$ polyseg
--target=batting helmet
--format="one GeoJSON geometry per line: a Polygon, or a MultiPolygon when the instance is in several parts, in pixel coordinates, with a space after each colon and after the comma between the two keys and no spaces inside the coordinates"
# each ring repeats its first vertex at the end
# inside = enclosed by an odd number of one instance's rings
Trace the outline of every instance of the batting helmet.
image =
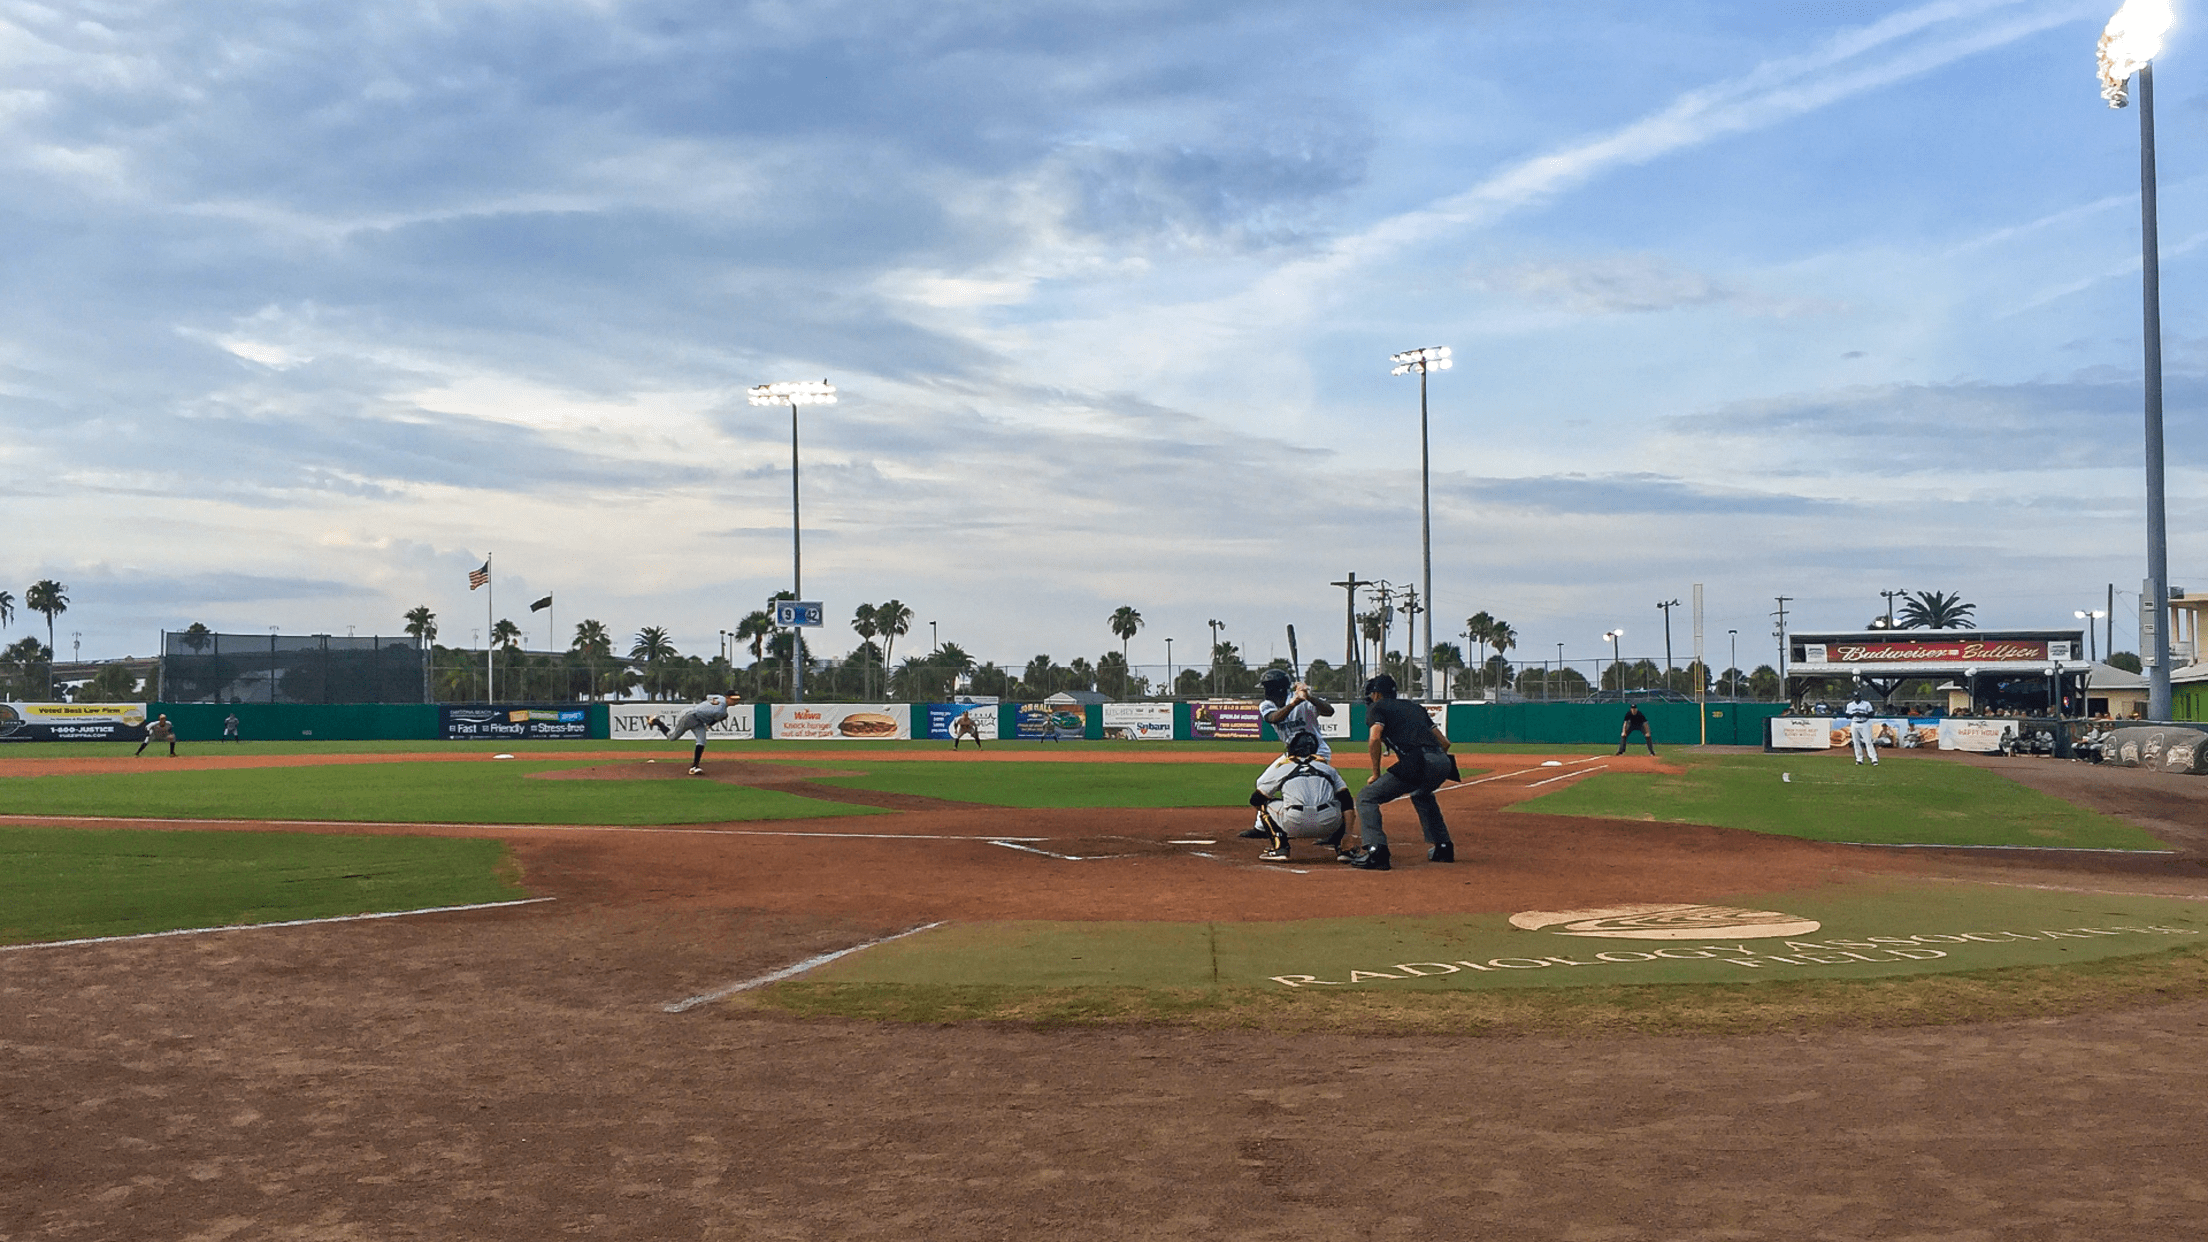
{"type": "Polygon", "coordinates": [[[1293,680],[1285,670],[1275,668],[1265,670],[1259,679],[1259,685],[1267,698],[1274,701],[1283,701],[1293,680]]]}

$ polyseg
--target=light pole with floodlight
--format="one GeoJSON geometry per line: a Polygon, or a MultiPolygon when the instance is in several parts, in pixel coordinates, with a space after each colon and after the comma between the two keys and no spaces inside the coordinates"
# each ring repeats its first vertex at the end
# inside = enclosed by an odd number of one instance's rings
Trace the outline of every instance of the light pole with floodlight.
{"type": "MultiPolygon", "coordinates": [[[[792,482],[793,597],[802,599],[798,408],[802,405],[824,405],[837,403],[836,389],[825,379],[819,381],[780,382],[753,386],[748,393],[749,403],[754,406],[789,405],[791,414],[792,482]]],[[[801,627],[793,627],[792,662],[792,701],[802,702],[804,656],[801,627]]]]}
{"type": "Polygon", "coordinates": [[[2074,617],[2088,622],[2086,629],[2089,640],[2089,659],[2097,664],[2097,637],[2094,622],[2110,615],[2106,610],[2093,610],[2089,611],[2074,611],[2074,617]]]}
{"type": "Polygon", "coordinates": [[[1613,643],[1613,669],[1617,671],[1617,676],[1620,683],[1618,687],[1622,696],[1625,691],[1625,676],[1622,665],[1619,642],[1623,632],[1622,628],[1605,631],[1603,637],[1613,643]]]}
{"type": "Polygon", "coordinates": [[[1421,408],[1421,509],[1423,574],[1422,592],[1429,609],[1426,625],[1422,659],[1423,697],[1432,698],[1432,658],[1431,605],[1432,597],[1430,495],[1430,460],[1428,427],[1427,376],[1430,372],[1451,369],[1451,348],[1444,346],[1404,351],[1391,356],[1391,362],[1396,364],[1391,374],[1417,373],[1420,378],[1421,408]]]}
{"type": "Polygon", "coordinates": [[[2103,96],[2112,108],[2125,107],[2130,93],[2129,83],[2136,77],[2139,102],[2144,372],[2144,421],[2147,535],[2147,577],[2142,619],[2152,619],[2152,642],[2142,633],[2142,658],[2148,677],[2148,718],[2166,721],[2172,706],[2168,628],[2169,601],[2164,483],[2163,407],[2152,63],[2174,18],[2167,0],[2127,0],[2106,25],[2098,45],[2098,67],[2103,96]]]}

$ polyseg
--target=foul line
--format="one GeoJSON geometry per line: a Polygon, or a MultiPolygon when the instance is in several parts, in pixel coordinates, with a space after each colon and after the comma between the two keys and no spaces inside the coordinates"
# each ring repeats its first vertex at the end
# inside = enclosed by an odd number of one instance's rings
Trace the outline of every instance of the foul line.
{"type": "Polygon", "coordinates": [[[1596,767],[1569,772],[1540,781],[1532,782],[1526,787],[1532,788],[1583,775],[1606,769],[1609,765],[1603,764],[1596,767]]]}
{"type": "Polygon", "coordinates": [[[920,933],[944,925],[941,920],[847,948],[817,955],[771,973],[664,1005],[663,1012],[682,1013],[740,992],[778,982],[806,972],[843,957],[871,947],[920,933]]]}
{"type": "Polygon", "coordinates": [[[102,824],[145,824],[208,828],[231,824],[277,827],[439,829],[467,829],[500,832],[625,832],[688,835],[735,835],[838,839],[917,840],[994,842],[999,840],[1044,841],[1047,837],[992,837],[952,834],[877,833],[726,829],[646,825],[625,826],[381,821],[332,821],[16,815],[0,815],[0,823],[21,822],[37,825],[102,824]]]}
{"type": "Polygon", "coordinates": [[[0,952],[39,948],[79,946],[240,931],[258,930],[397,918],[424,914],[494,909],[553,901],[552,896],[510,901],[426,908],[403,911],[367,913],[356,915],[250,924],[237,924],[218,927],[178,929],[160,932],[30,943],[0,946],[0,952]]]}
{"type": "Polygon", "coordinates": [[[2046,847],[2019,845],[1983,844],[1889,843],[1843,842],[1837,844],[1866,848],[1963,850],[2005,851],[2039,853],[2078,853],[2126,856],[2174,856],[2181,852],[2176,850],[2132,850],[2109,847],[2046,847]]]}

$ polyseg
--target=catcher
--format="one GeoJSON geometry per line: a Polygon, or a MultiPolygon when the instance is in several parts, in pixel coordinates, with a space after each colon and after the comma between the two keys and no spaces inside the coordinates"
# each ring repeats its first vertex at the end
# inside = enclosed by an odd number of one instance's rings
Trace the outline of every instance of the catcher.
{"type": "Polygon", "coordinates": [[[1288,861],[1292,838],[1315,839],[1340,855],[1345,834],[1355,823],[1354,801],[1342,776],[1318,755],[1319,740],[1315,732],[1300,732],[1290,738],[1286,752],[1260,775],[1250,801],[1270,839],[1270,847],[1258,856],[1265,861],[1288,861]]]}

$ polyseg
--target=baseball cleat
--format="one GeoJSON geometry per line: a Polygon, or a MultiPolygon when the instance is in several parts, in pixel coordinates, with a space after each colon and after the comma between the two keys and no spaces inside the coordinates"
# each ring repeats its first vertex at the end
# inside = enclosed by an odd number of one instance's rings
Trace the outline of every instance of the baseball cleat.
{"type": "Polygon", "coordinates": [[[1261,861],[1287,861],[1290,857],[1289,850],[1285,847],[1265,850],[1258,856],[1261,861]]]}
{"type": "Polygon", "coordinates": [[[1385,844],[1365,849],[1361,849],[1341,859],[1349,866],[1360,870],[1381,871],[1392,870],[1389,851],[1385,844]]]}
{"type": "Polygon", "coordinates": [[[1436,844],[1429,850],[1429,861],[1440,863],[1455,863],[1453,841],[1436,844]]]}
{"type": "Polygon", "coordinates": [[[693,766],[688,769],[689,774],[696,775],[701,775],[705,771],[701,766],[693,766]]]}

